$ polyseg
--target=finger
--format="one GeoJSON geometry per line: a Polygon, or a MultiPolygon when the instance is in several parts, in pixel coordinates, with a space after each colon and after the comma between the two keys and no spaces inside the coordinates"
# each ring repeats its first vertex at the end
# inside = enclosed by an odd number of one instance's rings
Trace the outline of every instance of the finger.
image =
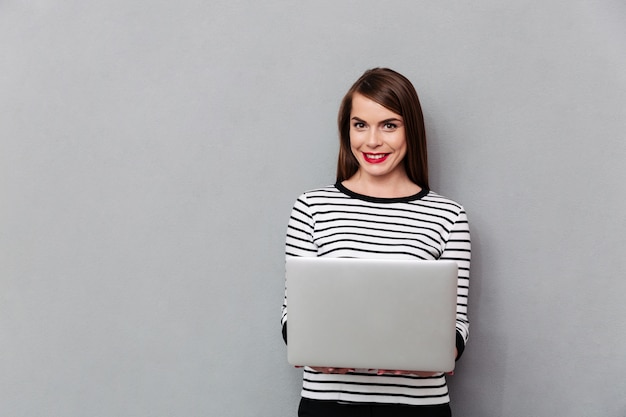
{"type": "Polygon", "coordinates": [[[400,375],[405,373],[407,371],[395,370],[383,370],[379,369],[377,373],[379,375],[385,375],[383,374],[392,375],[400,375]]]}

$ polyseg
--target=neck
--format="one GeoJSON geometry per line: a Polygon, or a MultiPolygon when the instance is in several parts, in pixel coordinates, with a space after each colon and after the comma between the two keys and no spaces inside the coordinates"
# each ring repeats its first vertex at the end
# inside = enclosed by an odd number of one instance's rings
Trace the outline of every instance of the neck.
{"type": "Polygon", "coordinates": [[[406,174],[391,178],[386,177],[382,178],[363,175],[359,170],[354,176],[343,182],[343,185],[356,193],[372,197],[383,198],[399,198],[411,196],[420,192],[421,188],[410,180],[406,174]]]}

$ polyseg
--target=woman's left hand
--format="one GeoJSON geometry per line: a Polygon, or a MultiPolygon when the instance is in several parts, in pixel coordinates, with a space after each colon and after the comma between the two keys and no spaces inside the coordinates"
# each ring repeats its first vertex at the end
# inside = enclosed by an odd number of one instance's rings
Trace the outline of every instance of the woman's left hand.
{"type": "Polygon", "coordinates": [[[396,370],[386,370],[381,369],[377,370],[377,375],[412,375],[422,377],[430,377],[439,374],[438,372],[422,371],[418,371],[396,370]]]}

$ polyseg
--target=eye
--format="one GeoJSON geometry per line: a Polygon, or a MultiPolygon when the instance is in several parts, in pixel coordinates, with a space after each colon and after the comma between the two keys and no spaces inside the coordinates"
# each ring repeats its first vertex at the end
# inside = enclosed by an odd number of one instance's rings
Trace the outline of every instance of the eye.
{"type": "Polygon", "coordinates": [[[385,123],[383,127],[384,127],[385,130],[395,130],[397,127],[397,125],[393,123],[387,122],[389,123],[385,123]]]}
{"type": "Polygon", "coordinates": [[[353,125],[353,127],[357,129],[361,129],[365,128],[365,124],[362,122],[354,122],[353,125]]]}

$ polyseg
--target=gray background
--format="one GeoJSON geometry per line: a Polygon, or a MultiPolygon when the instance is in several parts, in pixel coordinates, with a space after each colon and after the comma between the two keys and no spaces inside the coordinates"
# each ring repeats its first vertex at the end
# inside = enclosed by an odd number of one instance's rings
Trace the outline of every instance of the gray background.
{"type": "Polygon", "coordinates": [[[464,204],[471,218],[474,246],[470,344],[450,384],[456,416],[626,416],[625,190],[626,166],[626,4],[622,1],[343,1],[292,2],[286,1],[18,1],[0,1],[0,416],[295,416],[301,373],[287,364],[279,326],[283,287],[283,240],[291,204],[301,191],[333,182],[337,146],[335,120],[340,98],[365,68],[387,65],[407,75],[418,89],[426,115],[433,189],[464,204]]]}

